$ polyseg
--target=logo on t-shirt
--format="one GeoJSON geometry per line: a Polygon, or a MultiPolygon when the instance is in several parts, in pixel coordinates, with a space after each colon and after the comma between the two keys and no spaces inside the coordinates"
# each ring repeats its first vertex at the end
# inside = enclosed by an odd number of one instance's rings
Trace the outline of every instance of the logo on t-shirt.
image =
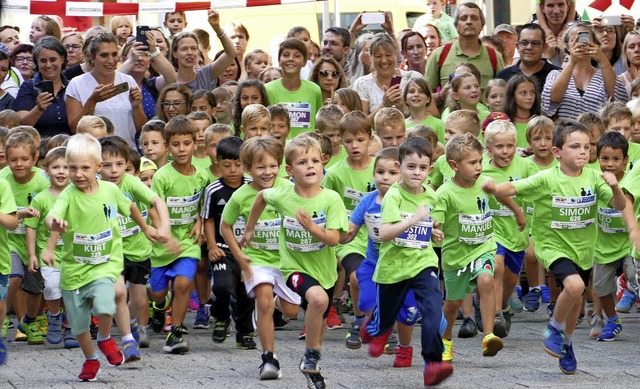
{"type": "Polygon", "coordinates": [[[478,197],[476,198],[478,211],[482,213],[486,213],[488,210],[488,200],[486,196],[481,196],[483,197],[478,197]]]}
{"type": "Polygon", "coordinates": [[[108,221],[112,218],[115,217],[116,211],[116,210],[115,206],[111,204],[103,203],[103,213],[105,217],[105,220],[108,221]]]}

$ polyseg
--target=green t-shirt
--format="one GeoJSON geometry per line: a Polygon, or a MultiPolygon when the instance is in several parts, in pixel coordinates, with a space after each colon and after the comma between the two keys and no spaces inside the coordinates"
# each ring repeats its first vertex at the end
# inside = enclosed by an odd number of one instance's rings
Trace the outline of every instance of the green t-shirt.
{"type": "MultiPolygon", "coordinates": [[[[630,194],[634,199],[633,207],[637,222],[640,222],[640,177],[636,176],[632,176],[631,173],[627,173],[623,179],[625,181],[621,187],[624,192],[630,194]]],[[[635,247],[631,246],[631,255],[635,258],[640,258],[640,253],[638,253],[635,247]]]]}
{"type": "MultiPolygon", "coordinates": [[[[380,256],[372,280],[381,284],[393,284],[414,277],[427,267],[438,267],[438,258],[433,249],[431,242],[432,221],[430,217],[413,225],[391,241],[383,242],[380,247],[380,256]]],[[[408,192],[398,183],[394,183],[390,188],[383,199],[381,206],[381,223],[396,223],[413,216],[418,206],[423,205],[430,209],[436,204],[436,193],[429,187],[424,184],[424,192],[420,194],[412,194],[408,192]]]]}
{"type": "MultiPolygon", "coordinates": [[[[496,242],[508,249],[515,252],[526,250],[529,244],[528,229],[518,232],[518,225],[513,211],[500,202],[495,197],[489,196],[489,207],[492,213],[494,226],[495,238],[496,242]]],[[[485,159],[483,165],[483,174],[493,179],[497,184],[505,182],[513,182],[536,174],[539,170],[535,164],[529,159],[515,155],[510,165],[505,168],[498,168],[491,165],[491,159],[485,159]]],[[[523,200],[516,195],[513,199],[519,207],[523,208],[523,200]]]]}
{"type": "MultiPolygon", "coordinates": [[[[477,103],[476,108],[480,123],[482,124],[486,118],[491,112],[490,111],[485,105],[481,103],[477,103]]],[[[448,107],[443,110],[443,111],[441,115],[441,120],[444,122],[449,115],[450,115],[451,111],[449,107],[448,107]]],[[[478,139],[483,140],[482,132],[478,135],[478,139]]]]}
{"type": "Polygon", "coordinates": [[[281,262],[281,270],[286,280],[294,272],[305,273],[316,279],[325,290],[333,287],[337,279],[337,266],[334,248],[326,245],[312,235],[300,225],[295,216],[297,211],[301,209],[307,211],[314,223],[326,229],[337,230],[342,233],[348,230],[348,222],[344,205],[339,195],[332,190],[324,189],[313,198],[303,198],[297,195],[293,186],[267,189],[263,192],[265,202],[281,215],[282,221],[279,239],[281,262]]]}
{"type": "MultiPolygon", "coordinates": [[[[12,172],[9,166],[6,166],[0,170],[0,178],[5,178],[5,180],[8,176],[12,174],[12,172]]],[[[48,179],[46,173],[43,169],[36,167],[38,166],[33,166],[31,170],[48,179]]]]}
{"type": "MultiPolygon", "coordinates": [[[[268,205],[260,216],[255,228],[253,236],[252,245],[242,249],[243,253],[251,258],[251,265],[258,266],[280,267],[279,240],[281,225],[281,217],[272,206],[268,205]]],[[[234,192],[223,209],[222,220],[233,227],[240,226],[238,230],[244,232],[244,227],[249,217],[255,198],[259,192],[253,188],[248,183],[243,185],[234,192]]],[[[292,186],[292,182],[282,178],[277,178],[274,183],[273,188],[292,186]]]]}
{"type": "Polygon", "coordinates": [[[481,184],[486,178],[481,176],[471,188],[463,188],[450,181],[442,185],[436,192],[438,199],[435,207],[431,214],[433,218],[442,224],[441,229],[444,234],[444,240],[442,244],[442,269],[449,271],[461,269],[484,254],[490,252],[495,253],[497,247],[494,238],[493,218],[489,206],[490,196],[481,189],[481,184]]]}
{"type": "Polygon", "coordinates": [[[455,175],[455,171],[449,165],[445,155],[442,155],[434,164],[434,166],[428,178],[429,184],[433,186],[436,190],[445,183],[451,180],[451,178],[455,175]]]}
{"type": "MultiPolygon", "coordinates": [[[[4,179],[0,178],[0,214],[12,214],[17,212],[17,208],[13,194],[12,195],[10,184],[4,179]]],[[[10,252],[8,244],[8,230],[0,225],[0,274],[5,275],[9,275],[11,272],[11,263],[10,252]]]]}
{"type": "Polygon", "coordinates": [[[301,80],[301,85],[299,89],[295,91],[290,91],[284,88],[281,79],[277,79],[266,84],[265,87],[271,104],[281,104],[288,109],[290,120],[290,132],[287,139],[291,139],[303,132],[308,132],[316,130],[315,118],[318,111],[323,105],[321,88],[316,84],[307,80],[301,80]]]}
{"type": "MultiPolygon", "coordinates": [[[[365,195],[375,189],[374,172],[374,159],[372,158],[368,167],[360,171],[356,171],[351,168],[346,158],[337,163],[328,170],[322,184],[324,188],[333,190],[339,194],[345,206],[347,216],[350,217],[352,212],[365,195]]],[[[361,228],[353,241],[347,244],[341,244],[336,247],[336,253],[341,259],[352,253],[356,253],[365,256],[367,243],[367,231],[361,228]]]]}
{"type": "Polygon", "coordinates": [[[192,163],[197,169],[204,170],[208,170],[209,166],[211,166],[211,160],[208,156],[203,158],[199,158],[194,156],[192,158],[192,163]]]}
{"type": "Polygon", "coordinates": [[[346,158],[348,154],[347,155],[346,149],[342,146],[341,145],[341,149],[338,154],[331,157],[328,163],[324,166],[325,170],[327,170],[338,162],[346,158]]]}
{"type": "Polygon", "coordinates": [[[528,126],[528,122],[517,122],[517,120],[514,124],[516,128],[517,134],[517,140],[516,147],[520,149],[526,149],[529,145],[526,138],[526,130],[528,126]]]}
{"type": "Polygon", "coordinates": [[[202,170],[204,174],[207,179],[207,183],[211,183],[216,181],[217,179],[218,181],[218,177],[215,176],[212,171],[211,168],[212,165],[211,165],[205,169],[202,169],[202,170]]]}
{"type": "Polygon", "coordinates": [[[601,169],[599,160],[596,159],[596,161],[592,163],[589,163],[589,162],[584,166],[587,168],[592,169],[598,172],[601,172],[601,169]]]}
{"type": "MultiPolygon", "coordinates": [[[[419,125],[425,125],[433,129],[436,133],[438,137],[438,141],[443,144],[446,142],[444,137],[445,133],[445,128],[443,120],[437,118],[431,115],[430,115],[422,121],[418,123],[414,123],[410,121],[410,117],[405,120],[405,123],[407,130],[419,125]]],[[[432,145],[433,147],[438,146],[436,145],[432,145]]]]}
{"type": "Polygon", "coordinates": [[[640,144],[629,142],[628,155],[629,160],[627,168],[627,172],[628,171],[632,170],[635,165],[640,161],[640,144]]]}
{"type": "Polygon", "coordinates": [[[60,288],[64,290],[74,290],[86,285],[93,281],[103,278],[109,278],[115,280],[121,275],[124,265],[123,260],[122,241],[116,217],[118,213],[129,216],[132,201],[123,195],[115,184],[109,182],[98,180],[98,190],[92,194],[85,194],[72,185],[64,189],[58,198],[48,216],[60,218],[68,221],[67,232],[61,234],[64,243],[61,264],[60,288]]]}
{"type": "Polygon", "coordinates": [[[580,177],[570,177],[561,172],[560,167],[545,170],[531,177],[513,183],[516,191],[523,200],[532,202],[534,206],[534,223],[532,229],[532,236],[536,256],[546,269],[558,258],[568,258],[581,268],[586,270],[592,267],[594,255],[594,243],[597,238],[597,228],[596,221],[598,200],[602,200],[604,204],[608,204],[612,197],[612,190],[600,176],[600,173],[590,169],[583,169],[580,177]]]}
{"type": "MultiPolygon", "coordinates": [[[[30,181],[25,184],[20,184],[15,181],[14,175],[11,172],[6,178],[11,188],[18,210],[29,207],[32,201],[38,193],[46,190],[50,185],[49,180],[41,174],[38,173],[34,174],[30,181]]],[[[18,226],[15,230],[9,231],[9,247],[11,251],[18,254],[25,265],[28,265],[28,257],[26,247],[26,228],[23,220],[19,222],[18,226]]]]}
{"type": "MultiPolygon", "coordinates": [[[[42,252],[46,250],[47,245],[50,235],[50,231],[46,228],[45,219],[53,207],[57,199],[49,190],[43,190],[35,196],[31,204],[32,207],[38,210],[40,217],[36,218],[28,218],[24,220],[25,226],[36,230],[36,254],[38,258],[40,266],[44,265],[40,257],[42,252]]],[[[63,242],[61,236],[57,241],[56,247],[54,251],[55,259],[55,267],[59,268],[62,256],[63,242]]]]}
{"type": "MultiPolygon", "coordinates": [[[[532,203],[524,201],[523,204],[523,208],[525,211],[525,217],[528,225],[529,235],[531,235],[531,229],[533,225],[533,218],[534,208],[532,203]]],[[[559,164],[558,160],[554,158],[550,164],[545,166],[540,165],[536,164],[539,170],[541,171],[553,168],[559,164]]],[[[530,159],[535,165],[535,160],[533,159],[533,155],[526,158],[530,159]]]]}
{"type": "MultiPolygon", "coordinates": [[[[149,258],[152,250],[152,244],[142,232],[140,226],[129,216],[124,216],[118,213],[117,218],[123,242],[123,247],[124,257],[131,261],[140,262],[149,258]]],[[[124,174],[118,187],[127,198],[134,202],[142,214],[143,218],[148,222],[148,211],[150,207],[150,202],[158,195],[137,178],[129,174],[124,174]]]]}
{"type": "Polygon", "coordinates": [[[158,170],[153,179],[152,188],[167,205],[169,214],[172,235],[176,239],[182,250],[181,254],[175,255],[163,245],[153,245],[151,257],[153,268],[165,266],[180,258],[200,258],[200,247],[193,237],[188,236],[198,217],[201,207],[203,191],[209,181],[202,170],[195,169],[193,175],[187,176],[180,173],[171,164],[167,164],[158,170]]]}
{"type": "MultiPolygon", "coordinates": [[[[608,264],[616,261],[631,253],[631,246],[627,229],[622,217],[622,213],[600,199],[598,199],[598,231],[595,249],[595,262],[599,264],[608,264]]],[[[628,175],[625,175],[619,182],[620,187],[624,190],[629,183],[628,175]]]]}

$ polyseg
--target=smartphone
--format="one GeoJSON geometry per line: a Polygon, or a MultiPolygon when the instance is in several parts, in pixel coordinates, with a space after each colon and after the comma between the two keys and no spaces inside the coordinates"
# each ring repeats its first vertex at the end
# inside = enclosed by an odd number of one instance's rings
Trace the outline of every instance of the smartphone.
{"type": "Polygon", "coordinates": [[[390,87],[392,87],[396,85],[400,85],[400,84],[402,77],[400,76],[393,76],[390,83],[390,87]]]}
{"type": "Polygon", "coordinates": [[[381,12],[367,12],[362,14],[361,20],[363,24],[367,25],[374,24],[383,24],[385,21],[385,14],[381,12]]]}
{"type": "Polygon", "coordinates": [[[145,33],[151,30],[149,26],[146,26],[142,25],[144,26],[137,26],[136,29],[136,41],[141,43],[148,47],[148,42],[145,33]]]}
{"type": "Polygon", "coordinates": [[[129,91],[129,86],[128,82],[125,82],[115,85],[116,90],[116,94],[120,94],[129,91]]]}
{"type": "Polygon", "coordinates": [[[53,81],[49,80],[43,80],[40,85],[41,85],[42,92],[46,92],[51,93],[54,97],[55,99],[53,81]]]}
{"type": "Polygon", "coordinates": [[[586,31],[582,31],[578,32],[578,43],[587,43],[591,41],[591,36],[590,32],[586,31]]]}
{"type": "Polygon", "coordinates": [[[604,26],[616,26],[621,25],[621,15],[606,15],[608,16],[603,16],[601,20],[601,24],[604,26]]]}

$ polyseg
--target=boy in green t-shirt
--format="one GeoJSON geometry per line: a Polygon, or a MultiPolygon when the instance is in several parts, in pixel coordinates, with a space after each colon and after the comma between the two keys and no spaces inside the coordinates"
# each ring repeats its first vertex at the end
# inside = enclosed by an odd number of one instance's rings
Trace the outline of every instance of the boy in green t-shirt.
{"type": "Polygon", "coordinates": [[[168,163],[169,155],[164,139],[164,130],[166,123],[160,120],[155,119],[149,121],[143,125],[141,132],[139,141],[143,156],[149,159],[155,163],[158,169],[164,166],[168,163]]]}
{"type": "Polygon", "coordinates": [[[344,115],[341,109],[336,104],[329,104],[320,108],[316,117],[316,128],[315,132],[328,136],[331,140],[332,152],[330,160],[324,167],[327,169],[345,158],[347,154],[342,144],[342,140],[340,136],[340,122],[344,115]]]}
{"type": "MultiPolygon", "coordinates": [[[[278,141],[284,147],[286,143],[287,138],[290,132],[290,119],[288,114],[288,110],[284,106],[277,104],[268,107],[271,119],[271,125],[269,129],[269,135],[278,141]]],[[[281,163],[281,170],[283,169],[284,163],[281,163]]],[[[316,125],[318,125],[318,116],[316,119],[316,125]]]]}
{"type": "MultiPolygon", "coordinates": [[[[494,319],[496,311],[494,285],[495,254],[496,250],[492,213],[489,208],[491,199],[486,196],[481,188],[481,183],[488,178],[481,176],[483,147],[479,140],[470,132],[452,137],[447,143],[445,157],[450,167],[455,173],[451,181],[444,183],[437,191],[438,201],[432,213],[433,218],[442,224],[445,237],[442,246],[442,263],[446,292],[444,311],[448,324],[443,336],[444,349],[442,357],[444,361],[452,361],[452,329],[457,312],[467,294],[477,287],[480,295],[480,311],[483,324],[483,356],[495,356],[503,347],[503,341],[493,333],[494,319]]],[[[510,198],[498,198],[516,215],[519,230],[523,229],[526,222],[520,209],[510,198]]]]}
{"type": "Polygon", "coordinates": [[[182,354],[189,351],[189,345],[184,336],[183,322],[187,312],[192,282],[195,276],[201,252],[198,242],[202,231],[202,224],[199,215],[203,190],[208,181],[205,173],[192,165],[191,161],[194,150],[197,146],[196,131],[190,120],[183,116],[178,116],[171,119],[165,128],[165,141],[173,158],[172,162],[159,169],[153,178],[152,189],[167,204],[172,237],[178,242],[181,252],[177,253],[170,249],[157,245],[153,246],[151,256],[150,295],[153,301],[150,322],[153,332],[158,333],[164,328],[165,312],[169,304],[168,298],[169,284],[173,285],[172,302],[172,326],[165,340],[164,352],[182,354]]]}
{"type": "Polygon", "coordinates": [[[243,224],[249,217],[254,200],[259,191],[270,188],[279,188],[293,185],[291,182],[277,176],[279,165],[284,155],[284,148],[279,141],[271,137],[255,137],[244,142],[240,150],[240,159],[244,169],[254,179],[249,183],[245,184],[232,194],[222,213],[221,233],[233,256],[238,262],[242,271],[242,276],[248,296],[256,299],[257,321],[257,330],[263,350],[259,376],[261,380],[276,379],[281,377],[279,362],[274,355],[274,323],[273,316],[276,302],[287,317],[296,317],[301,298],[288,287],[280,269],[280,260],[278,239],[281,226],[280,216],[269,206],[260,217],[254,233],[252,245],[241,248],[236,239],[234,228],[237,222],[243,224]],[[274,292],[277,296],[275,302],[274,292]]]}
{"type": "Polygon", "coordinates": [[[627,206],[627,201],[614,174],[610,172],[599,173],[592,169],[584,169],[589,157],[589,131],[580,124],[560,122],[554,130],[552,152],[559,161],[559,166],[542,172],[523,180],[503,183],[497,186],[491,181],[484,183],[483,188],[487,193],[503,196],[520,196],[525,201],[533,201],[535,222],[532,229],[532,237],[537,257],[554,275],[557,282],[563,287],[552,316],[545,330],[544,348],[547,353],[559,359],[560,369],[567,374],[575,373],[577,364],[572,345],[572,337],[579,315],[585,289],[589,282],[594,255],[593,243],[597,237],[596,217],[598,201],[613,205],[622,215],[634,246],[640,246],[640,237],[632,208],[627,206]]]}
{"type": "MultiPolygon", "coordinates": [[[[375,189],[375,183],[373,179],[374,162],[372,157],[368,155],[368,149],[372,139],[371,127],[365,114],[360,111],[352,111],[344,115],[339,124],[340,135],[347,157],[333,165],[327,172],[322,184],[324,188],[333,190],[341,196],[349,217],[364,196],[375,189]]],[[[346,348],[358,349],[361,345],[361,340],[359,336],[359,329],[365,319],[364,313],[359,310],[358,305],[359,290],[357,281],[356,272],[365,257],[367,242],[367,231],[362,229],[350,243],[338,245],[336,249],[336,253],[345,271],[345,277],[349,283],[355,317],[345,341],[346,348]]],[[[330,311],[336,310],[335,305],[330,311]]],[[[337,285],[340,290],[343,285],[337,285]]]]}
{"type": "MultiPolygon", "coordinates": [[[[6,299],[10,273],[11,269],[10,254],[7,243],[8,237],[7,230],[14,230],[18,225],[17,207],[10,187],[8,183],[5,179],[0,179],[0,260],[0,289],[0,323],[4,323],[7,309],[6,299]]],[[[7,359],[7,353],[6,340],[7,334],[3,326],[2,332],[0,334],[0,366],[5,364],[7,359]]]]}
{"type": "Polygon", "coordinates": [[[132,217],[153,240],[157,234],[154,228],[148,227],[134,203],[120,192],[115,184],[95,179],[102,163],[100,144],[92,135],[78,134],[70,138],[67,145],[66,156],[72,184],[62,191],[45,220],[47,228],[61,234],[64,243],[61,264],[60,286],[70,323],[86,359],[79,377],[80,381],[95,381],[100,365],[91,340],[90,332],[91,312],[97,316],[99,322],[98,345],[110,365],[116,366],[124,363],[124,356],[110,334],[113,317],[116,313],[115,294],[115,282],[122,272],[123,264],[122,240],[116,217],[117,213],[132,217]]]}
{"type": "Polygon", "coordinates": [[[204,170],[208,169],[212,163],[210,158],[208,157],[207,153],[205,137],[205,132],[207,128],[214,124],[213,120],[209,114],[203,111],[193,111],[186,117],[191,120],[196,130],[197,147],[192,158],[192,163],[196,168],[204,170]]]}
{"type": "MultiPolygon", "coordinates": [[[[438,275],[438,258],[431,245],[432,233],[434,241],[442,240],[442,232],[433,229],[433,223],[428,212],[436,204],[436,196],[433,190],[424,184],[431,169],[432,147],[425,139],[414,137],[408,139],[400,145],[398,160],[395,164],[400,171],[401,180],[390,187],[382,201],[381,218],[379,237],[382,242],[380,248],[380,256],[372,279],[378,284],[376,305],[366,326],[362,326],[363,340],[369,340],[369,355],[380,356],[409,290],[413,290],[417,304],[422,315],[422,330],[421,334],[422,354],[425,363],[423,377],[425,386],[438,385],[454,372],[451,364],[442,362],[443,343],[439,331],[442,314],[440,283],[438,275]]],[[[399,346],[407,348],[407,344],[399,346]]]]}
{"type": "Polygon", "coordinates": [[[252,241],[259,217],[267,206],[271,206],[281,216],[281,228],[279,238],[281,262],[281,270],[288,286],[300,296],[307,308],[305,316],[306,339],[306,350],[299,367],[302,372],[307,378],[310,387],[324,387],[324,379],[320,373],[319,362],[321,358],[321,347],[325,323],[331,306],[330,301],[337,276],[335,254],[333,247],[338,244],[340,233],[348,231],[348,222],[343,201],[336,192],[323,188],[320,184],[323,178],[322,155],[320,146],[316,140],[306,136],[298,136],[288,142],[285,148],[285,156],[287,172],[294,180],[294,186],[266,189],[258,193],[252,208],[243,239],[246,246],[252,241]]]}

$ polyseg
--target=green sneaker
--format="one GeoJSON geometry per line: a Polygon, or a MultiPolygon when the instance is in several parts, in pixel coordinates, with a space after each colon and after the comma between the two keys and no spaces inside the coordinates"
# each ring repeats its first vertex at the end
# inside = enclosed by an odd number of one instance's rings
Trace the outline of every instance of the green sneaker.
{"type": "Polygon", "coordinates": [[[39,315],[36,317],[36,321],[40,330],[41,333],[45,336],[47,335],[48,329],[48,319],[45,313],[39,315]]]}
{"type": "Polygon", "coordinates": [[[8,331],[9,328],[11,324],[11,321],[7,314],[4,320],[2,328],[2,338],[3,338],[7,339],[8,331]]]}
{"type": "Polygon", "coordinates": [[[25,324],[24,319],[18,324],[18,329],[25,334],[26,334],[28,343],[30,345],[40,345],[45,343],[45,337],[41,331],[40,332],[39,323],[35,321],[29,324],[25,324]]]}
{"type": "Polygon", "coordinates": [[[171,329],[166,338],[165,345],[163,348],[164,353],[179,354],[183,354],[189,351],[189,345],[183,335],[182,326],[178,326],[171,329]]]}

